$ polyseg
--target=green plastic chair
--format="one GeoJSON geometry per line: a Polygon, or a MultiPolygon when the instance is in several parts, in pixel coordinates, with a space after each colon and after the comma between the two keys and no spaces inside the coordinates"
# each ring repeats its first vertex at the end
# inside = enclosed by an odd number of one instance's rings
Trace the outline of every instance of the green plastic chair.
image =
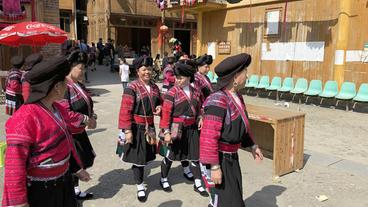
{"type": "Polygon", "coordinates": [[[250,79],[249,77],[249,82],[246,84],[245,85],[246,88],[250,88],[255,87],[258,85],[259,80],[259,76],[257,75],[251,75],[250,79]]]}
{"type": "Polygon", "coordinates": [[[279,89],[277,90],[280,92],[291,92],[289,91],[293,90],[294,86],[293,79],[294,78],[288,77],[284,79],[282,87],[279,89]]]}
{"type": "Polygon", "coordinates": [[[290,93],[297,94],[301,94],[307,91],[308,87],[308,82],[305,78],[301,78],[297,80],[296,84],[294,89],[290,91],[290,93]]]}
{"type": "Polygon", "coordinates": [[[368,84],[366,83],[362,84],[361,85],[356,96],[352,99],[355,101],[364,102],[368,102],[368,84]]]}
{"type": "Polygon", "coordinates": [[[264,89],[268,87],[269,87],[270,83],[269,82],[269,76],[262,76],[259,83],[255,88],[258,89],[264,89]]]}
{"type": "Polygon", "coordinates": [[[271,82],[271,85],[270,86],[266,88],[266,90],[270,90],[272,91],[277,90],[281,88],[281,77],[277,77],[277,76],[273,78],[271,82]]]}
{"type": "Polygon", "coordinates": [[[325,98],[331,98],[335,97],[338,93],[338,85],[336,81],[327,81],[324,87],[324,88],[323,92],[318,96],[325,98]]]}
{"type": "Polygon", "coordinates": [[[336,97],[338,99],[344,100],[348,100],[353,99],[356,95],[356,88],[355,83],[349,82],[344,82],[341,87],[341,89],[339,93],[336,97]]]}
{"type": "Polygon", "coordinates": [[[212,78],[211,83],[217,83],[218,76],[216,75],[218,74],[215,74],[213,80],[212,78]]]}
{"type": "Polygon", "coordinates": [[[303,94],[310,96],[316,96],[322,93],[322,81],[320,80],[311,80],[309,87],[309,89],[303,94]]]}
{"type": "Polygon", "coordinates": [[[214,75],[212,71],[210,71],[207,73],[207,77],[211,80],[209,81],[212,81],[214,77],[213,78],[214,75]]]}

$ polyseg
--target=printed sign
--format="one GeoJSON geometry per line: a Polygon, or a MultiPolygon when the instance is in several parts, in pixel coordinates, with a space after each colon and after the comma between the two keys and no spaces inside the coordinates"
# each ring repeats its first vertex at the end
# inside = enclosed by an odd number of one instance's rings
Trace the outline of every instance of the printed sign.
{"type": "Polygon", "coordinates": [[[218,53],[221,54],[230,54],[231,52],[231,46],[230,41],[222,41],[218,43],[218,53]]]}

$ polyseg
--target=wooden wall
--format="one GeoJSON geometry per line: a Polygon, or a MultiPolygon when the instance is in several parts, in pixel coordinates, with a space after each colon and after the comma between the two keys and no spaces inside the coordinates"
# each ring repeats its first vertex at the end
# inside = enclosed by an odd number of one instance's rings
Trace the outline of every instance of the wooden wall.
{"type": "MultiPolygon", "coordinates": [[[[326,0],[322,1],[310,0],[301,0],[297,1],[288,1],[285,26],[283,22],[285,9],[285,2],[275,1],[262,1],[258,1],[259,4],[236,7],[218,11],[207,12],[203,14],[203,38],[201,50],[202,54],[207,52],[207,42],[231,41],[231,56],[243,52],[251,53],[253,60],[249,70],[250,74],[268,75],[272,77],[277,76],[285,77],[290,76],[296,78],[304,77],[309,80],[318,79],[324,81],[333,80],[336,43],[339,12],[339,1],[335,0],[326,0]],[[261,49],[262,43],[288,42],[310,42],[313,41],[325,41],[324,62],[296,61],[279,61],[261,60],[261,49]],[[267,37],[264,35],[265,25],[265,15],[266,9],[279,8],[282,10],[281,25],[281,35],[277,37],[267,37]]],[[[368,20],[368,0],[354,0],[351,17],[349,45],[348,50],[363,50],[363,42],[368,42],[368,29],[365,22],[368,20]]],[[[360,62],[347,63],[345,74],[345,81],[354,81],[358,86],[363,82],[368,82],[368,63],[364,64],[360,62]]],[[[213,65],[215,65],[228,56],[226,55],[217,55],[213,65]]],[[[243,4],[248,3],[245,0],[243,4]]]]}

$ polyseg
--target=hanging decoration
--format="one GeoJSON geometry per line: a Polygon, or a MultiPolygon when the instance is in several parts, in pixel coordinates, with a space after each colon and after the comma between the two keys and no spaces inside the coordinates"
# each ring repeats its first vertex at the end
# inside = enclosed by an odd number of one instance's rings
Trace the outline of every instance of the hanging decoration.
{"type": "Polygon", "coordinates": [[[24,7],[22,6],[21,5],[21,1],[19,0],[3,0],[2,3],[2,10],[0,10],[0,17],[5,19],[9,21],[14,21],[24,19],[26,16],[26,11],[24,7]]]}
{"type": "Polygon", "coordinates": [[[165,9],[166,3],[166,1],[164,0],[156,0],[156,3],[159,9],[160,7],[161,11],[165,9]]]}

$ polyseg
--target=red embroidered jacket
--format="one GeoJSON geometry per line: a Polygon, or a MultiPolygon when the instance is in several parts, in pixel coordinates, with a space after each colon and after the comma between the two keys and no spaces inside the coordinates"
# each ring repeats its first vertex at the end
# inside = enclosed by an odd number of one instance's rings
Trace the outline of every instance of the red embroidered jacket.
{"type": "MultiPolygon", "coordinates": [[[[210,95],[204,104],[203,126],[200,135],[200,162],[207,164],[219,164],[219,151],[230,152],[236,152],[241,146],[245,147],[249,147],[255,144],[255,143],[251,137],[249,128],[243,120],[241,114],[237,109],[234,103],[224,92],[220,90],[210,95]]],[[[241,95],[237,94],[242,103],[241,109],[246,112],[244,101],[241,95]]]]}
{"type": "Polygon", "coordinates": [[[160,129],[170,129],[172,122],[178,122],[174,120],[177,117],[180,123],[179,117],[185,117],[189,122],[189,118],[196,120],[200,113],[201,104],[200,91],[196,90],[190,85],[191,97],[188,97],[190,101],[191,105],[190,106],[186,96],[185,91],[177,86],[173,86],[165,95],[162,112],[162,116],[160,122],[160,129]]]}
{"type": "Polygon", "coordinates": [[[173,85],[174,87],[175,82],[175,78],[173,68],[173,66],[169,65],[165,67],[163,73],[164,76],[163,85],[164,86],[168,89],[170,89],[173,85]]]}
{"type": "Polygon", "coordinates": [[[200,91],[201,92],[201,96],[202,102],[203,103],[209,95],[213,92],[213,88],[209,79],[206,75],[203,75],[198,72],[195,75],[194,88],[200,91]]]}
{"type": "Polygon", "coordinates": [[[53,114],[40,104],[27,104],[22,106],[6,123],[6,138],[7,144],[4,179],[4,186],[2,206],[12,206],[27,203],[27,180],[53,180],[65,174],[69,169],[74,173],[83,167],[74,147],[71,134],[70,132],[77,130],[79,126],[73,125],[70,121],[68,114],[60,104],[54,102],[54,106],[60,114],[61,121],[53,114]],[[54,164],[54,166],[47,165],[54,164]]]}
{"type": "Polygon", "coordinates": [[[128,85],[124,90],[124,95],[123,93],[121,104],[119,118],[118,129],[131,129],[132,123],[145,124],[146,119],[150,124],[153,124],[153,113],[156,107],[162,105],[162,100],[159,89],[157,85],[153,83],[150,84],[150,92],[148,92],[142,82],[138,80],[135,80],[128,85]]]}
{"type": "Polygon", "coordinates": [[[8,75],[6,87],[6,94],[13,96],[17,95],[22,94],[22,82],[21,84],[22,72],[19,70],[14,70],[14,69],[10,71],[8,75]]]}

